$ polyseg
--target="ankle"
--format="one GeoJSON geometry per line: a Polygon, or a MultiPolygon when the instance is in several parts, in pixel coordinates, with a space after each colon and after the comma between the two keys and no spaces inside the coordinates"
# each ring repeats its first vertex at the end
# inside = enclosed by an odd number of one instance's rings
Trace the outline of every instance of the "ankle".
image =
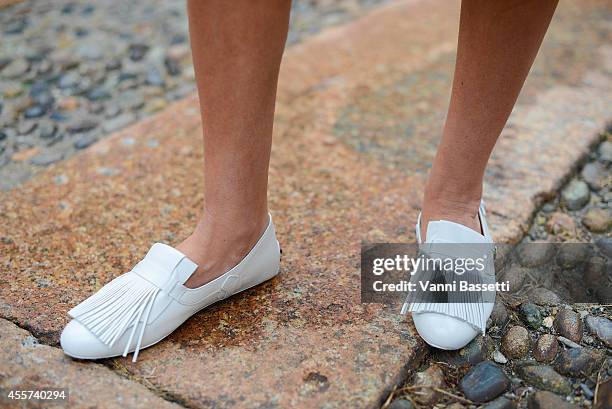
{"type": "Polygon", "coordinates": [[[205,213],[193,233],[176,247],[198,265],[198,270],[184,283],[188,287],[193,288],[198,287],[220,276],[232,268],[243,259],[257,242],[268,225],[268,215],[266,211],[265,217],[237,217],[233,219],[227,216],[213,217],[205,213]]]}
{"type": "Polygon", "coordinates": [[[477,216],[481,199],[472,199],[468,200],[464,198],[432,197],[426,195],[423,202],[422,211],[432,216],[463,218],[465,217],[472,218],[477,216]]]}
{"type": "Polygon", "coordinates": [[[456,186],[440,187],[440,185],[433,185],[428,183],[425,192],[422,209],[421,220],[421,236],[424,241],[426,237],[427,226],[430,221],[443,220],[449,221],[461,224],[474,230],[481,233],[480,223],[478,215],[482,191],[481,189],[474,189],[458,190],[456,186]]]}

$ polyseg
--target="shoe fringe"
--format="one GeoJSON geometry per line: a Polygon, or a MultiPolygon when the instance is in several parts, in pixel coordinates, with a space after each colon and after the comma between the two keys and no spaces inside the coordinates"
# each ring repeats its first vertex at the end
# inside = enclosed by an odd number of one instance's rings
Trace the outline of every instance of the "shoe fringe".
{"type": "Polygon", "coordinates": [[[134,273],[126,273],[114,279],[94,294],[70,310],[68,314],[90,330],[98,339],[110,348],[115,344],[128,328],[132,326],[131,332],[123,353],[124,358],[129,352],[130,346],[140,326],[132,361],[136,362],[150,313],[156,297],[160,289],[156,286],[134,273]]]}
{"type": "MultiPolygon", "coordinates": [[[[459,279],[470,284],[488,284],[495,283],[495,274],[465,274],[459,277],[453,270],[441,270],[425,271],[421,270],[410,278],[416,285],[416,291],[409,292],[401,310],[401,314],[411,313],[437,313],[462,320],[478,329],[484,335],[488,318],[487,305],[494,302],[495,294],[492,295],[467,291],[453,291],[440,294],[422,290],[418,282],[441,283],[451,283],[459,279]]],[[[494,266],[487,266],[494,271],[494,266]]]]}

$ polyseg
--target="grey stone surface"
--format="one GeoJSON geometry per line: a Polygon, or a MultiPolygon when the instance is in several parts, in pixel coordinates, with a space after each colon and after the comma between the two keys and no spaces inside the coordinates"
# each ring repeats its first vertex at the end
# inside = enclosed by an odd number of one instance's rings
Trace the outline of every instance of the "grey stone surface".
{"type": "Polygon", "coordinates": [[[26,74],[29,69],[30,65],[28,61],[24,58],[19,58],[14,60],[4,67],[0,73],[2,77],[10,79],[15,79],[19,78],[25,74],[26,74]]]}
{"type": "Polygon", "coordinates": [[[495,350],[492,355],[493,359],[496,363],[502,364],[506,364],[508,361],[508,360],[500,351],[496,350],[495,350]]]}
{"type": "Polygon", "coordinates": [[[578,406],[572,404],[563,399],[557,395],[553,393],[546,391],[538,391],[530,395],[528,402],[528,409],[578,409],[578,406]]]}
{"type": "Polygon", "coordinates": [[[398,399],[391,402],[391,404],[386,408],[389,409],[414,409],[414,405],[409,400],[403,399],[398,399]]]}
{"type": "Polygon", "coordinates": [[[473,340],[460,350],[460,355],[465,361],[471,365],[474,365],[488,358],[494,348],[492,339],[488,335],[484,335],[480,334],[473,340]]]}
{"type": "Polygon", "coordinates": [[[90,130],[98,126],[98,121],[94,117],[88,116],[90,117],[84,117],[78,118],[72,122],[67,125],[67,130],[72,133],[82,133],[90,130]]]}
{"type": "Polygon", "coordinates": [[[495,398],[508,389],[510,385],[510,381],[504,372],[495,364],[489,361],[484,361],[473,367],[460,381],[460,387],[467,398],[476,402],[486,402],[495,398]]]}
{"type": "Polygon", "coordinates": [[[612,238],[606,238],[602,237],[602,238],[597,239],[595,243],[602,253],[604,253],[607,257],[612,258],[612,238]]]}
{"type": "Polygon", "coordinates": [[[47,166],[58,161],[62,159],[64,153],[60,152],[46,152],[32,158],[31,163],[38,166],[47,166]]]}
{"type": "Polygon", "coordinates": [[[562,344],[570,348],[581,348],[583,347],[579,344],[563,336],[559,335],[557,338],[558,341],[562,344]]]}
{"type": "Polygon", "coordinates": [[[608,141],[604,141],[599,148],[599,153],[600,159],[606,162],[612,162],[612,142],[608,141]]]}
{"type": "Polygon", "coordinates": [[[589,332],[595,335],[610,348],[612,348],[612,320],[604,317],[587,316],[585,320],[586,326],[589,332]]]}
{"type": "Polygon", "coordinates": [[[582,208],[588,203],[590,196],[588,185],[584,181],[578,180],[572,180],[570,184],[563,189],[562,194],[562,199],[568,209],[573,210],[577,210],[582,208]]]}
{"type": "Polygon", "coordinates": [[[111,133],[121,129],[135,121],[137,117],[133,113],[129,112],[124,114],[119,115],[111,119],[106,120],[103,124],[103,130],[107,133],[111,133]]]}
{"type": "Polygon", "coordinates": [[[79,150],[87,148],[98,140],[97,136],[94,134],[85,134],[76,139],[74,143],[74,147],[79,150]]]}
{"type": "Polygon", "coordinates": [[[551,366],[545,365],[538,365],[531,363],[527,363],[518,366],[516,369],[517,373],[527,382],[535,387],[562,395],[566,395],[570,394],[572,390],[570,382],[565,378],[554,370],[551,366]]]}
{"type": "Polygon", "coordinates": [[[583,375],[590,376],[601,367],[601,364],[605,358],[605,353],[588,348],[571,348],[569,349],[560,351],[554,364],[555,369],[561,374],[574,377],[579,377],[583,375]]]}
{"type": "Polygon", "coordinates": [[[590,162],[585,165],[581,173],[582,177],[585,181],[592,189],[597,190],[601,189],[606,183],[609,178],[609,172],[601,162],[590,162]]]}
{"type": "Polygon", "coordinates": [[[520,308],[521,317],[528,327],[538,330],[542,324],[543,318],[539,308],[535,304],[531,303],[523,303],[520,308]]]}
{"type": "Polygon", "coordinates": [[[480,362],[489,358],[495,348],[494,343],[490,336],[479,334],[476,338],[471,341],[464,347],[457,351],[450,351],[436,350],[433,356],[435,360],[461,367],[468,365],[475,365],[480,362]]]}
{"type": "Polygon", "coordinates": [[[502,396],[482,406],[482,409],[512,409],[516,408],[516,402],[512,400],[502,396]]]}

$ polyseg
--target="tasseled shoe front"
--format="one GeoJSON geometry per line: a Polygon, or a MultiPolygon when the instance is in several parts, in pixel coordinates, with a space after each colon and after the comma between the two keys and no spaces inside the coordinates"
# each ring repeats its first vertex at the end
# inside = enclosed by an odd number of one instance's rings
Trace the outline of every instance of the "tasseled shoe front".
{"type": "Polygon", "coordinates": [[[428,344],[441,349],[450,350],[460,349],[480,333],[485,334],[487,321],[493,309],[495,298],[495,291],[462,291],[460,286],[462,282],[469,288],[483,288],[474,286],[495,284],[494,253],[494,244],[486,222],[484,202],[481,201],[478,213],[481,225],[482,234],[460,224],[443,220],[432,221],[428,222],[426,242],[422,242],[420,235],[421,229],[420,214],[416,226],[416,234],[420,249],[427,259],[441,259],[458,260],[471,258],[473,262],[479,258],[483,260],[484,269],[460,275],[455,263],[450,263],[451,268],[428,268],[423,271],[418,271],[410,280],[416,284],[418,291],[409,293],[400,313],[411,312],[417,331],[428,344]],[[422,282],[430,284],[438,284],[443,288],[448,285],[451,289],[440,294],[431,293],[419,286],[422,282]]]}
{"type": "Polygon", "coordinates": [[[143,341],[148,335],[153,309],[156,304],[158,313],[176,299],[177,290],[185,289],[182,285],[198,266],[176,249],[161,243],[156,243],[142,260],[129,272],[118,276],[91,296],[67,312],[73,319],[88,330],[98,341],[106,346],[109,351],[116,351],[116,345],[121,347],[118,354],[125,356],[131,351],[135,352],[132,361],[136,361],[141,348],[146,347],[150,340],[143,346],[143,341]]]}
{"type": "Polygon", "coordinates": [[[155,344],[169,335],[191,316],[209,305],[264,282],[278,274],[280,263],[280,247],[276,238],[274,226],[270,217],[267,228],[249,253],[234,267],[219,277],[197,288],[187,288],[184,284],[197,269],[197,265],[181,252],[165,244],[155,243],[144,258],[129,272],[117,277],[91,296],[69,311],[69,315],[73,318],[62,331],[60,343],[65,353],[72,357],[82,359],[98,359],[126,355],[133,350],[133,361],[137,360],[139,351],[155,344]]]}
{"type": "Polygon", "coordinates": [[[133,272],[129,272],[114,279],[97,292],[70,310],[68,314],[89,329],[102,342],[111,348],[119,338],[131,326],[131,334],[124,348],[123,357],[129,352],[130,346],[139,327],[138,335],[133,357],[134,363],[137,358],[151,310],[151,308],[160,289],[156,286],[133,272]]]}

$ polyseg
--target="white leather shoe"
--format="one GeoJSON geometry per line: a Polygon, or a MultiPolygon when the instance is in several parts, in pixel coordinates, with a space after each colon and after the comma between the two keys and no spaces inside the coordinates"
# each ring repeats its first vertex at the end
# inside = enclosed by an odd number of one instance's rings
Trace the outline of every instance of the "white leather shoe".
{"type": "MultiPolygon", "coordinates": [[[[456,350],[465,346],[480,333],[485,334],[487,321],[493,309],[494,303],[494,295],[489,293],[482,302],[461,303],[457,302],[438,303],[432,302],[410,302],[410,294],[400,313],[412,312],[413,321],[420,336],[430,345],[437,348],[447,350],[456,350]]],[[[426,243],[422,244],[420,222],[421,216],[419,215],[416,227],[416,236],[420,246],[438,245],[437,249],[446,244],[451,244],[454,249],[464,247],[467,252],[476,247],[476,252],[484,251],[488,259],[484,276],[486,281],[490,283],[495,283],[495,275],[493,259],[494,247],[485,217],[485,209],[482,200],[479,209],[479,216],[482,229],[482,235],[461,224],[443,220],[430,221],[427,227],[426,243]]]]}
{"type": "Polygon", "coordinates": [[[60,341],[65,354],[82,359],[96,359],[113,357],[134,352],[133,361],[137,359],[139,350],[153,345],[165,338],[190,317],[202,309],[216,302],[268,280],[278,274],[280,262],[280,250],[271,216],[267,228],[250,252],[234,267],[218,278],[193,290],[183,285],[198,266],[179,251],[165,244],[159,243],[154,244],[143,259],[129,272],[119,276],[107,284],[94,294],[67,313],[73,318],[63,330],[60,341]]]}

